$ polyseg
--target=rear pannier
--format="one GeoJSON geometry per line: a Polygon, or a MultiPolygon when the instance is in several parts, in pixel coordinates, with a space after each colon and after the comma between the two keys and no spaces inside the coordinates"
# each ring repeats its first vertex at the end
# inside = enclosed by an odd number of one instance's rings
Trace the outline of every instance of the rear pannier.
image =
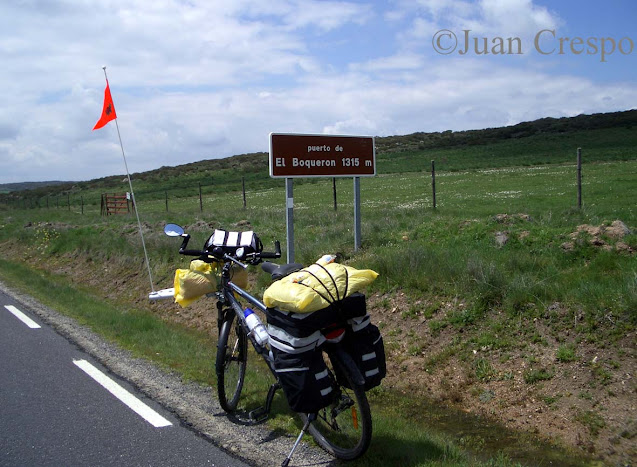
{"type": "Polygon", "coordinates": [[[365,296],[360,293],[355,293],[321,310],[309,313],[292,313],[269,307],[266,312],[270,337],[269,342],[273,353],[275,369],[291,409],[298,412],[313,413],[330,404],[335,391],[335,377],[343,386],[348,387],[347,380],[335,368],[335,374],[330,373],[323,359],[321,347],[327,341],[324,332],[337,322],[346,329],[341,345],[351,356],[365,380],[365,390],[378,386],[386,374],[385,355],[382,338],[377,327],[370,323],[370,317],[366,312],[365,296]]]}
{"type": "MultiPolygon", "coordinates": [[[[386,359],[383,340],[378,327],[371,323],[369,314],[364,316],[353,318],[347,321],[351,329],[348,329],[342,342],[343,347],[350,355],[364,378],[366,391],[379,385],[386,374],[386,359]]],[[[338,380],[343,386],[348,387],[346,379],[337,373],[338,380]]]]}
{"type": "Polygon", "coordinates": [[[321,347],[327,340],[320,331],[334,323],[344,323],[347,319],[365,315],[365,297],[361,293],[356,293],[322,310],[310,313],[293,313],[271,308],[266,309],[270,347],[273,353],[275,369],[291,409],[298,412],[313,413],[332,403],[335,391],[334,375],[329,371],[322,355],[321,347]]]}
{"type": "Polygon", "coordinates": [[[335,391],[334,376],[329,372],[319,347],[326,341],[320,330],[305,336],[297,332],[293,334],[281,328],[268,324],[268,331],[270,335],[269,341],[274,359],[274,367],[291,409],[297,412],[313,413],[328,405],[332,402],[335,391]]]}

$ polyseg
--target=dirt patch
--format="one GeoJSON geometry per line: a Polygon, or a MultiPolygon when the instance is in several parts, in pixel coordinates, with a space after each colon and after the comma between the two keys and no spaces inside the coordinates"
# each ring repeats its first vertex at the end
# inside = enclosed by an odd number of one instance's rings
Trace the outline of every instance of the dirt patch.
{"type": "Polygon", "coordinates": [[[621,240],[632,233],[630,229],[620,220],[615,220],[609,225],[603,225],[596,226],[585,224],[578,226],[575,231],[570,234],[571,241],[562,243],[561,248],[567,251],[573,251],[577,246],[588,245],[608,251],[617,251],[627,254],[634,254],[636,250],[621,240]]]}
{"type": "MultiPolygon", "coordinates": [[[[635,333],[628,334],[610,347],[583,340],[576,344],[580,337],[568,330],[557,337],[551,327],[553,313],[567,313],[559,303],[548,307],[544,318],[519,321],[518,329],[532,329],[533,338],[522,349],[506,346],[505,335],[486,336],[477,330],[450,327],[438,328],[434,323],[441,323],[446,314],[467,307],[463,302],[423,302],[414,304],[422,311],[414,313],[414,305],[400,292],[389,297],[374,295],[369,298],[371,313],[382,328],[390,362],[385,385],[405,392],[420,394],[464,411],[487,417],[514,429],[527,431],[545,439],[555,440],[600,459],[610,465],[630,465],[637,456],[635,441],[637,434],[637,406],[635,374],[635,333]],[[571,344],[576,350],[571,362],[567,356],[558,357],[559,348],[568,349],[571,344]],[[468,352],[462,350],[465,342],[471,342],[468,352]]],[[[583,319],[576,315],[573,320],[583,319]]]]}

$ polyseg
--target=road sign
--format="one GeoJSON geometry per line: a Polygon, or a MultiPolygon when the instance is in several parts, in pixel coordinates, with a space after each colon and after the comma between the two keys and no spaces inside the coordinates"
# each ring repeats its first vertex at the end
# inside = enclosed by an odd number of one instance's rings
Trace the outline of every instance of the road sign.
{"type": "Polygon", "coordinates": [[[376,175],[374,138],[363,136],[344,136],[270,133],[270,176],[275,178],[324,177],[351,177],[372,176],[376,175]]]}

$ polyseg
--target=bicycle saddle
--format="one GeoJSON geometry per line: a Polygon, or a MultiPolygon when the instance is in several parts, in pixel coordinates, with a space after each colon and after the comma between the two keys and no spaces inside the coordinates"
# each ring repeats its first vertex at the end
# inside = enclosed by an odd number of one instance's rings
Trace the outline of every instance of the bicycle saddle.
{"type": "Polygon", "coordinates": [[[263,262],[261,266],[263,270],[271,275],[273,281],[278,280],[292,273],[303,269],[303,265],[299,263],[291,263],[280,265],[274,263],[268,262],[263,262]]]}

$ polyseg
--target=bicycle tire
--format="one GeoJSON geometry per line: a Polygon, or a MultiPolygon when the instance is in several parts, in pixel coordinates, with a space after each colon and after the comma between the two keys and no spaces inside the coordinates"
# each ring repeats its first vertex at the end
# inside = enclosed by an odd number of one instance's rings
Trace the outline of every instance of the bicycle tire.
{"type": "Polygon", "coordinates": [[[247,362],[247,337],[238,321],[235,324],[235,315],[231,310],[225,314],[227,317],[222,324],[220,331],[217,349],[216,361],[215,365],[217,377],[217,390],[219,402],[224,411],[231,413],[236,410],[239,400],[244,381],[247,362]]]}
{"type": "MultiPolygon", "coordinates": [[[[336,391],[338,395],[332,404],[318,412],[316,418],[310,425],[308,430],[320,447],[330,454],[339,459],[346,460],[353,460],[363,455],[370,445],[372,433],[372,421],[370,408],[363,385],[356,384],[354,374],[361,374],[349,355],[339,352],[330,352],[329,359],[332,366],[338,365],[342,376],[346,379],[350,389],[339,383],[336,391]]],[[[306,422],[308,414],[301,414],[302,421],[306,422]]]]}

